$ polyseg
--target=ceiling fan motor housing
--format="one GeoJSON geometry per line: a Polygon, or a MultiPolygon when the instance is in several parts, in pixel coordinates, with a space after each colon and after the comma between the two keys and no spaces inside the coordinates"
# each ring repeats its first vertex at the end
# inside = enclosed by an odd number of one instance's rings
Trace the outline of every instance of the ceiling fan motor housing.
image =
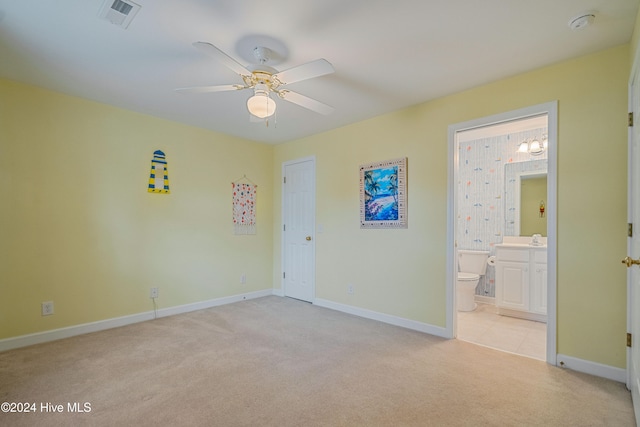
{"type": "Polygon", "coordinates": [[[254,48],[253,53],[258,62],[262,64],[267,63],[271,58],[271,50],[268,48],[260,46],[258,46],[254,48]]]}

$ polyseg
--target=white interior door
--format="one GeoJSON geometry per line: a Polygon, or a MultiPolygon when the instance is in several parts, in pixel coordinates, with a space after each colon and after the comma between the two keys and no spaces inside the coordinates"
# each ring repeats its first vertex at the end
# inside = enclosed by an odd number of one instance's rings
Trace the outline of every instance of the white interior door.
{"type": "MultiPolygon", "coordinates": [[[[630,104],[636,123],[630,128],[628,172],[629,177],[628,188],[628,221],[633,225],[633,231],[628,239],[628,253],[629,260],[639,260],[640,254],[640,126],[637,122],[640,117],[640,67],[636,67],[630,90],[630,104]]],[[[627,287],[628,291],[628,330],[632,335],[632,344],[628,352],[627,362],[628,372],[627,387],[631,389],[634,409],[636,416],[637,424],[640,425],[640,397],[639,393],[640,383],[639,375],[640,371],[640,265],[628,265],[627,287]]]]}
{"type": "Polygon", "coordinates": [[[315,295],[315,158],[292,162],[283,164],[283,282],[284,295],[312,303],[315,295]]]}

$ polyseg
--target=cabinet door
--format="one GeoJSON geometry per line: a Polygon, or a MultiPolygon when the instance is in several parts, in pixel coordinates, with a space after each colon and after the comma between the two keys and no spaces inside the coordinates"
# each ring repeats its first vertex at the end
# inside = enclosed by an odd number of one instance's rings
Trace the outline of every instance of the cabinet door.
{"type": "Polygon", "coordinates": [[[520,262],[499,261],[496,265],[496,304],[500,307],[516,310],[525,311],[529,311],[530,303],[529,276],[529,268],[528,263],[520,262]]]}
{"type": "Polygon", "coordinates": [[[531,295],[532,299],[531,304],[531,310],[536,313],[543,314],[547,314],[547,264],[534,263],[533,282],[531,288],[531,295]]]}

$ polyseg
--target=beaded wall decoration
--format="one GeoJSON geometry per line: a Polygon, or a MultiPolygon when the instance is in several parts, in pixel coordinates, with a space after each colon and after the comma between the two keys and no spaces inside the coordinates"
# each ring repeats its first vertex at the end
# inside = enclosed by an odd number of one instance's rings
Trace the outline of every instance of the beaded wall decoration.
{"type": "Polygon", "coordinates": [[[233,200],[233,215],[234,233],[242,235],[256,234],[256,208],[257,186],[245,176],[241,179],[232,183],[233,200]]]}

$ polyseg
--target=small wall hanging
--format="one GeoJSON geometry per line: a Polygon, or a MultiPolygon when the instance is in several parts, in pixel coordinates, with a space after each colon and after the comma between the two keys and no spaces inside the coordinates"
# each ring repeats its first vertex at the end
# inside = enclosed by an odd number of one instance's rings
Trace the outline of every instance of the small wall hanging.
{"type": "Polygon", "coordinates": [[[406,182],[407,164],[407,158],[400,158],[385,161],[377,162],[360,166],[360,216],[361,228],[407,228],[406,182]]]}
{"type": "Polygon", "coordinates": [[[233,214],[234,234],[243,235],[256,234],[256,208],[257,186],[245,176],[239,180],[232,182],[233,198],[233,214]]]}
{"type": "Polygon", "coordinates": [[[148,192],[155,193],[162,193],[166,194],[170,193],[169,186],[169,182],[167,164],[164,152],[158,150],[153,153],[153,158],[151,161],[151,169],[148,187],[148,192]]]}

